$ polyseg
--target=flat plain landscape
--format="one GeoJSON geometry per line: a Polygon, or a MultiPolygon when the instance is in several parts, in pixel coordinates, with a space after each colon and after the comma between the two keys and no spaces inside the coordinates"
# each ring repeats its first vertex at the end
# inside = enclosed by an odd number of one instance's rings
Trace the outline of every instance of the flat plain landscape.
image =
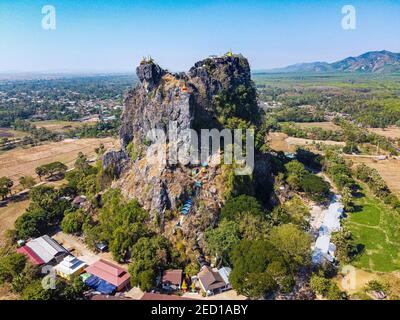
{"type": "Polygon", "coordinates": [[[341,130],[341,127],[331,122],[327,122],[298,122],[295,124],[301,128],[319,128],[327,130],[337,131],[341,130]]]}
{"type": "Polygon", "coordinates": [[[87,155],[89,159],[95,155],[94,149],[103,143],[106,149],[117,145],[117,139],[109,137],[108,138],[90,139],[68,139],[58,142],[53,142],[30,148],[19,148],[5,152],[0,155],[0,177],[4,176],[8,177],[14,181],[14,188],[18,188],[18,178],[25,175],[36,177],[35,172],[36,167],[56,161],[61,161],[69,167],[72,167],[78,153],[81,152],[87,155]]]}
{"type": "Polygon", "coordinates": [[[38,128],[43,128],[47,129],[51,131],[56,131],[60,132],[79,127],[83,125],[83,123],[82,122],[74,121],[65,121],[53,120],[50,120],[46,121],[39,121],[31,122],[38,128]]]}
{"type": "Polygon", "coordinates": [[[286,134],[281,132],[271,132],[268,136],[269,145],[272,149],[276,151],[291,152],[295,152],[298,146],[311,146],[314,144],[321,144],[329,146],[339,146],[343,147],[346,143],[342,142],[327,140],[318,140],[306,139],[302,138],[290,137],[286,134]]]}
{"type": "Polygon", "coordinates": [[[359,157],[350,155],[346,155],[346,158],[352,160],[354,164],[360,164],[362,163],[368,166],[377,170],[384,180],[392,192],[397,193],[395,194],[400,195],[400,160],[396,159],[389,159],[385,160],[377,161],[372,157],[359,157]]]}
{"type": "Polygon", "coordinates": [[[22,138],[27,135],[26,134],[26,133],[8,128],[6,128],[0,127],[0,138],[9,138],[7,139],[14,138],[22,138]]]}
{"type": "Polygon", "coordinates": [[[56,132],[64,132],[73,129],[81,127],[85,124],[93,124],[97,121],[92,120],[84,121],[68,121],[52,120],[48,120],[46,121],[39,121],[31,122],[38,128],[44,128],[51,131],[56,132]]]}
{"type": "Polygon", "coordinates": [[[0,245],[1,247],[5,238],[5,231],[9,230],[14,228],[14,224],[16,220],[19,216],[23,214],[28,207],[31,200],[23,200],[15,202],[10,202],[5,206],[0,208],[0,245]]]}
{"type": "Polygon", "coordinates": [[[386,128],[369,128],[368,130],[371,132],[384,136],[388,138],[396,139],[400,139],[400,127],[392,126],[390,126],[386,128]]]}
{"type": "MultiPolygon", "coordinates": [[[[72,167],[78,153],[82,152],[87,155],[89,159],[95,155],[94,149],[103,143],[106,148],[111,148],[117,146],[117,139],[113,138],[105,138],[101,139],[76,139],[78,140],[67,139],[60,142],[54,142],[35,147],[25,149],[21,148],[16,149],[0,154],[0,176],[6,176],[10,178],[14,181],[14,192],[19,189],[18,179],[20,176],[29,175],[36,178],[35,171],[36,167],[50,162],[59,161],[65,163],[68,167],[72,167]]],[[[23,200],[21,201],[11,201],[5,206],[0,208],[0,243],[4,238],[4,232],[9,229],[13,228],[15,220],[25,211],[29,204],[29,200],[23,200]]],[[[58,184],[57,180],[48,184],[54,185],[58,184]]]]}

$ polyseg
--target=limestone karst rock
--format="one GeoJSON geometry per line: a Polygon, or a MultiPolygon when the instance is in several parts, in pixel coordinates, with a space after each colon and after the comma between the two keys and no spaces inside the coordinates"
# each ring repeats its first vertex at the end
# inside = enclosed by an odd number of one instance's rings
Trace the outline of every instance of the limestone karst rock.
{"type": "MultiPolygon", "coordinates": [[[[120,135],[122,150],[106,153],[103,165],[116,168],[119,178],[112,186],[120,188],[127,198],[135,198],[150,212],[151,216],[162,225],[165,211],[174,209],[192,194],[194,183],[199,180],[203,185],[197,196],[192,214],[186,217],[182,227],[188,237],[198,238],[204,229],[217,221],[219,210],[224,201],[226,187],[224,182],[226,178],[223,166],[209,167],[198,174],[193,174],[194,167],[178,164],[162,163],[150,157],[148,151],[157,144],[166,150],[188,144],[188,137],[180,134],[190,129],[222,128],[221,113],[218,104],[222,95],[231,99],[236,95],[242,94],[241,99],[245,99],[243,105],[232,109],[236,114],[231,114],[254,124],[258,116],[258,109],[254,85],[251,80],[249,62],[241,55],[226,55],[219,57],[211,57],[198,62],[186,73],[171,73],[163,69],[152,61],[142,61],[136,70],[140,83],[127,94],[121,121],[120,135]],[[153,129],[160,129],[167,133],[171,121],[177,124],[177,137],[160,141],[149,140],[148,133],[153,129]]],[[[268,178],[268,164],[264,161],[256,165],[256,171],[261,173],[264,180],[268,178]]]]}

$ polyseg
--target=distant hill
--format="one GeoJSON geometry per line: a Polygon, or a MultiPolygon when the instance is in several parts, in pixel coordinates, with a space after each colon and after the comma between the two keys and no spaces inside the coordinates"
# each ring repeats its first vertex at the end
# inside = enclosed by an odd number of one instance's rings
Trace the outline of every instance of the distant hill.
{"type": "Polygon", "coordinates": [[[302,63],[288,66],[283,68],[269,70],[266,72],[277,73],[310,73],[317,72],[315,73],[332,72],[353,72],[372,73],[383,74],[400,72],[400,53],[395,53],[384,50],[382,51],[373,51],[365,53],[356,57],[351,57],[332,63],[322,62],[302,63]]]}

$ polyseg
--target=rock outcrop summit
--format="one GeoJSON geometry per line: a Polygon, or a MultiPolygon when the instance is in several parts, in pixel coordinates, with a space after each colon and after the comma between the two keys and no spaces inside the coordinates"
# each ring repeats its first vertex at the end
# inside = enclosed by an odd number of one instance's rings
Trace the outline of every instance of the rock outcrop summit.
{"type": "MultiPolygon", "coordinates": [[[[191,212],[177,223],[187,236],[198,237],[203,230],[217,221],[219,211],[230,188],[226,182],[230,173],[224,166],[211,167],[176,165],[165,164],[161,166],[149,160],[146,154],[148,149],[156,142],[147,140],[146,134],[153,128],[167,131],[170,122],[176,122],[178,133],[189,128],[197,130],[203,129],[228,127],[238,121],[243,121],[250,125],[256,125],[259,120],[259,113],[256,97],[256,91],[251,79],[250,67],[247,59],[240,55],[227,54],[219,57],[213,56],[198,62],[186,73],[172,73],[160,67],[150,59],[142,61],[136,70],[139,82],[126,96],[120,131],[121,150],[106,153],[102,162],[105,167],[112,167],[118,177],[113,186],[121,189],[125,197],[137,199],[150,213],[152,218],[164,229],[165,216],[173,212],[179,216],[177,209],[189,198],[194,199],[191,212]]],[[[183,138],[179,138],[172,141],[167,140],[164,147],[168,149],[173,144],[181,145],[188,142],[183,138]]],[[[258,176],[268,177],[268,165],[256,165],[256,169],[264,172],[258,176]]]]}

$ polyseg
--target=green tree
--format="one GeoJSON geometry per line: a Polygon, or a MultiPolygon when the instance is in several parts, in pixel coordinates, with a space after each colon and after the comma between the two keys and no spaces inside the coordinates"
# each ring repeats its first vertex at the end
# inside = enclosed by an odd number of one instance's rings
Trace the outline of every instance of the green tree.
{"type": "Polygon", "coordinates": [[[74,167],[75,169],[80,170],[85,172],[90,166],[88,162],[87,156],[85,155],[81,152],[79,152],[76,161],[75,159],[74,167]]]}
{"type": "Polygon", "coordinates": [[[149,215],[147,211],[142,208],[136,200],[132,200],[125,204],[119,189],[112,189],[103,194],[103,200],[104,204],[99,213],[99,221],[101,236],[102,239],[108,242],[110,250],[113,254],[114,258],[119,261],[123,260],[125,256],[138,239],[146,235],[148,231],[146,222],[148,221],[149,215]]]}
{"type": "Polygon", "coordinates": [[[330,300],[343,300],[344,298],[344,293],[340,290],[338,286],[335,282],[331,281],[330,285],[326,294],[326,298],[330,300]]]}
{"type": "Polygon", "coordinates": [[[35,281],[28,285],[23,291],[21,297],[24,300],[50,300],[52,297],[52,290],[48,289],[44,289],[41,280],[35,280],[35,281]]]}
{"type": "Polygon", "coordinates": [[[305,176],[309,174],[309,173],[305,168],[303,164],[296,160],[293,160],[284,165],[287,173],[287,182],[289,186],[296,190],[300,188],[301,182],[301,181],[305,176]]]}
{"type": "Polygon", "coordinates": [[[240,196],[228,199],[224,206],[221,210],[221,214],[220,219],[234,220],[236,221],[240,220],[242,215],[246,213],[253,215],[263,216],[264,217],[265,215],[259,202],[253,197],[246,195],[240,195],[240,196]]]}
{"type": "Polygon", "coordinates": [[[168,243],[166,239],[162,237],[155,237],[151,238],[143,237],[138,240],[131,250],[131,262],[129,266],[129,272],[131,276],[131,282],[132,286],[139,286],[144,291],[148,291],[155,286],[156,277],[161,270],[162,266],[166,265],[168,260],[168,243]]]}
{"type": "Polygon", "coordinates": [[[23,176],[19,178],[19,182],[24,189],[29,189],[33,187],[36,183],[35,179],[33,177],[29,176],[23,176]]]}
{"type": "Polygon", "coordinates": [[[296,196],[291,199],[287,201],[282,205],[283,209],[287,214],[287,218],[285,223],[285,219],[279,224],[291,223],[295,224],[303,228],[307,228],[308,226],[308,219],[310,215],[310,213],[308,207],[306,206],[301,198],[297,196],[296,196]]]}
{"type": "Polygon", "coordinates": [[[85,213],[82,209],[78,209],[80,210],[65,213],[64,217],[61,223],[61,227],[64,232],[72,234],[78,234],[82,232],[82,227],[85,222],[86,218],[87,218],[85,213]]]}
{"type": "Polygon", "coordinates": [[[61,162],[51,162],[53,163],[46,164],[36,168],[35,171],[39,177],[40,181],[42,177],[52,178],[56,175],[64,175],[66,172],[68,168],[66,165],[61,162]]]}
{"type": "Polygon", "coordinates": [[[280,289],[286,290],[294,284],[293,275],[282,255],[269,241],[261,240],[241,240],[239,244],[232,249],[230,258],[233,268],[229,278],[234,289],[240,294],[253,298],[259,298],[270,294],[280,289]],[[284,287],[280,286],[284,283],[284,287]],[[270,268],[270,266],[275,266],[270,268]]]}
{"type": "Polygon", "coordinates": [[[38,176],[40,181],[42,181],[42,177],[46,176],[47,173],[46,170],[43,166],[38,166],[40,167],[35,168],[35,172],[38,176]]]}
{"type": "Polygon", "coordinates": [[[301,230],[299,227],[292,224],[285,224],[272,228],[268,239],[283,256],[293,270],[297,270],[299,267],[308,265],[310,263],[311,251],[311,236],[307,233],[301,230]]]}
{"type": "Polygon", "coordinates": [[[58,286],[58,294],[61,299],[68,300],[74,300],[83,299],[84,297],[84,292],[88,290],[88,288],[83,281],[80,276],[73,276],[69,282],[59,281],[58,286]]]}
{"type": "Polygon", "coordinates": [[[44,166],[46,167],[47,175],[48,173],[50,179],[52,177],[55,175],[64,175],[68,168],[66,165],[61,162],[54,162],[44,166]]]}
{"type": "Polygon", "coordinates": [[[26,258],[24,255],[17,253],[11,253],[0,257],[0,284],[4,283],[5,282],[10,282],[14,279],[13,278],[20,274],[24,269],[26,264],[26,258]]]}
{"type": "Polygon", "coordinates": [[[29,194],[30,196],[31,202],[25,213],[18,218],[15,223],[16,230],[19,237],[26,239],[30,237],[36,237],[48,232],[50,228],[57,226],[61,221],[66,210],[71,209],[71,204],[65,199],[61,199],[59,191],[52,187],[44,186],[38,186],[31,189],[29,194]]]}
{"type": "Polygon", "coordinates": [[[105,147],[103,143],[101,143],[98,148],[95,148],[95,153],[99,156],[103,155],[105,152],[105,147]]]}
{"type": "Polygon", "coordinates": [[[242,239],[255,240],[266,239],[268,233],[270,229],[270,225],[265,218],[246,213],[242,217],[239,222],[239,229],[242,239]]]}
{"type": "Polygon", "coordinates": [[[357,253],[357,249],[356,245],[353,244],[351,231],[350,232],[346,230],[342,230],[340,231],[332,234],[332,242],[335,244],[336,248],[336,255],[340,262],[347,263],[349,263],[354,257],[357,253]]]}
{"type": "Polygon", "coordinates": [[[130,158],[132,161],[136,161],[139,158],[140,154],[139,150],[138,149],[135,144],[134,144],[132,140],[127,146],[126,150],[127,150],[128,153],[130,158]]]}
{"type": "Polygon", "coordinates": [[[266,272],[253,272],[248,274],[248,279],[247,277],[248,283],[244,289],[246,291],[246,295],[250,297],[256,298],[263,297],[278,290],[278,286],[277,282],[270,273],[266,272]]]}
{"type": "Polygon", "coordinates": [[[330,192],[330,188],[329,184],[320,177],[313,174],[309,174],[307,175],[302,177],[300,184],[301,187],[311,199],[318,202],[322,202],[328,199],[329,197],[330,192]]]}
{"type": "Polygon", "coordinates": [[[8,188],[0,186],[0,195],[3,200],[6,198],[9,192],[8,188]]]}
{"type": "Polygon", "coordinates": [[[37,266],[35,266],[28,261],[27,260],[25,266],[22,271],[14,276],[12,280],[11,285],[13,291],[19,293],[23,292],[23,290],[35,280],[41,277],[40,268],[37,266]]]}
{"type": "Polygon", "coordinates": [[[36,237],[41,235],[45,233],[47,228],[47,216],[46,212],[41,208],[37,206],[30,206],[25,213],[16,220],[15,225],[16,230],[19,237],[23,239],[27,239],[31,237],[36,237]]]}
{"type": "Polygon", "coordinates": [[[207,246],[208,250],[215,256],[221,258],[224,263],[227,263],[229,258],[229,253],[236,244],[239,243],[240,239],[239,227],[237,223],[233,221],[222,220],[218,227],[214,229],[209,229],[204,233],[207,246]]]}
{"type": "Polygon", "coordinates": [[[198,274],[200,270],[199,264],[197,263],[193,263],[193,262],[186,265],[184,271],[186,275],[186,276],[190,277],[194,276],[198,274]]]}
{"type": "Polygon", "coordinates": [[[322,276],[317,274],[313,274],[311,277],[310,282],[310,287],[314,292],[323,296],[325,296],[329,288],[330,284],[330,280],[322,276]]]}
{"type": "Polygon", "coordinates": [[[14,184],[12,180],[10,178],[6,177],[1,177],[0,180],[0,195],[1,195],[3,199],[9,194],[11,194],[11,189],[14,184]]]}
{"type": "Polygon", "coordinates": [[[342,300],[344,295],[340,290],[336,283],[330,279],[325,278],[322,275],[314,274],[311,276],[310,283],[310,288],[315,292],[330,300],[342,300]]]}

